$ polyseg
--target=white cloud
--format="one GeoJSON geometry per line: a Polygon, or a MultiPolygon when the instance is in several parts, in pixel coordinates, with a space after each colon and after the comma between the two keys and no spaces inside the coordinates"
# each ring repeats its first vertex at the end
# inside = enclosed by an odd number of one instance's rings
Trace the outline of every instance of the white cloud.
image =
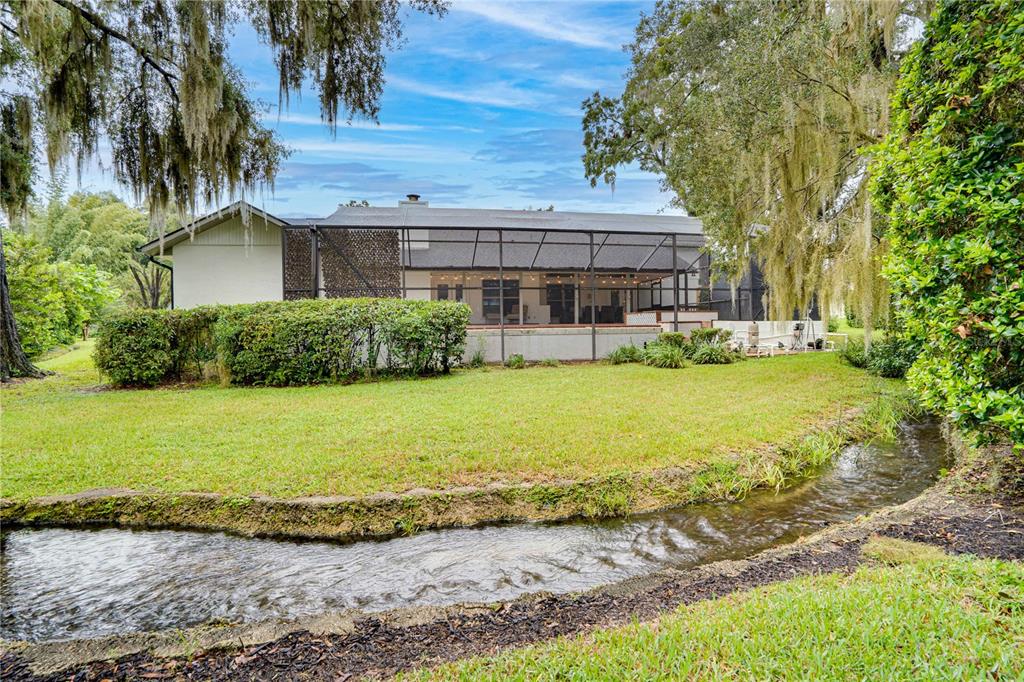
{"type": "Polygon", "coordinates": [[[410,92],[436,98],[464,103],[516,109],[537,109],[541,104],[537,96],[537,92],[516,87],[506,82],[495,82],[482,85],[464,84],[464,90],[435,86],[428,83],[396,76],[389,76],[388,83],[393,87],[410,92]]]}
{"type": "Polygon", "coordinates": [[[580,19],[580,12],[568,10],[565,6],[557,7],[535,3],[499,4],[477,0],[455,3],[453,10],[475,14],[493,22],[517,28],[547,39],[593,48],[617,50],[629,39],[629,34],[623,34],[621,26],[586,22],[580,19]]]}
{"type": "Polygon", "coordinates": [[[401,143],[364,142],[345,140],[315,139],[286,139],[286,144],[297,152],[319,156],[327,155],[334,159],[345,158],[389,159],[410,162],[444,162],[467,161],[472,159],[472,154],[461,150],[420,144],[401,143]]]}
{"type": "MultiPolygon", "coordinates": [[[[342,130],[346,128],[401,132],[406,131],[420,131],[425,129],[424,125],[412,124],[388,123],[381,123],[365,120],[354,120],[350,122],[338,121],[338,129],[342,130]]],[[[262,120],[275,126],[278,122],[285,124],[320,126],[326,125],[319,116],[295,113],[284,113],[279,116],[271,112],[263,116],[262,120]]]]}

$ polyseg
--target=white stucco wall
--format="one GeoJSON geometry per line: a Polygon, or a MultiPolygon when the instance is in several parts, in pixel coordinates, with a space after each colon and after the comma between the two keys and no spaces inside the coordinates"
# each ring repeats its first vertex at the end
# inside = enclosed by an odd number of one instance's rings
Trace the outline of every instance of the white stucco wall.
{"type": "MultiPolygon", "coordinates": [[[[592,345],[591,328],[587,326],[573,327],[525,329],[519,328],[505,330],[505,357],[521,353],[527,361],[540,361],[546,359],[571,360],[592,360],[592,345]]],[[[596,349],[598,358],[604,358],[614,349],[627,344],[641,346],[656,339],[661,330],[659,326],[639,326],[635,327],[596,327],[596,349]]],[[[479,350],[483,350],[485,362],[501,362],[501,330],[492,328],[469,330],[464,354],[467,361],[479,350]]]]}
{"type": "Polygon", "coordinates": [[[281,300],[283,295],[281,239],[281,228],[253,217],[248,231],[237,216],[194,236],[192,239],[175,245],[172,250],[174,274],[173,283],[175,308],[189,308],[207,304],[231,304],[281,300]]]}

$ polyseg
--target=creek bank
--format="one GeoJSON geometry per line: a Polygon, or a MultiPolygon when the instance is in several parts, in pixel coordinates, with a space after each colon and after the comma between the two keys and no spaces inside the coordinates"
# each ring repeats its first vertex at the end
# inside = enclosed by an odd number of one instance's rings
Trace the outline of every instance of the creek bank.
{"type": "Polygon", "coordinates": [[[1017,560],[1024,559],[1024,514],[996,501],[967,501],[946,495],[927,494],[904,506],[879,513],[867,520],[828,529],[806,541],[762,553],[748,560],[720,562],[684,572],[668,571],[583,593],[556,596],[536,595],[500,604],[403,610],[375,616],[359,616],[351,613],[284,624],[203,628],[191,631],[12,647],[0,656],[0,677],[8,681],[176,679],[187,680],[352,679],[358,677],[386,677],[401,671],[477,655],[493,654],[501,649],[652,618],[667,609],[806,575],[852,570],[864,560],[860,549],[872,534],[924,541],[957,553],[1017,560]]]}
{"type": "Polygon", "coordinates": [[[383,493],[362,497],[312,497],[288,499],[195,492],[173,494],[114,489],[97,489],[80,493],[23,500],[0,499],[0,523],[7,527],[59,526],[64,527],[107,526],[144,529],[180,529],[221,531],[252,537],[345,540],[393,537],[428,530],[508,523],[612,518],[703,502],[737,499],[758,488],[780,488],[812,473],[833,458],[845,445],[891,432],[912,408],[903,396],[885,396],[866,408],[849,410],[841,417],[819,424],[800,439],[758,451],[735,454],[724,463],[692,464],[643,472],[623,472],[599,478],[453,488],[446,490],[413,490],[403,493],[383,493]]]}
{"type": "Polygon", "coordinates": [[[554,596],[538,594],[503,603],[405,609],[374,615],[349,612],[293,621],[217,627],[210,625],[183,631],[141,634],[35,645],[9,644],[0,657],[0,677],[6,680],[197,679],[349,679],[362,676],[377,677],[553,638],[655,617],[661,612],[686,604],[809,574],[851,570],[865,560],[860,549],[873,534],[930,543],[951,552],[1014,560],[1024,560],[1024,498],[1000,496],[986,489],[991,460],[959,448],[959,463],[953,474],[910,502],[883,510],[853,522],[833,526],[799,542],[765,551],[745,560],[720,562],[682,571],[668,570],[585,592],[554,596]]]}

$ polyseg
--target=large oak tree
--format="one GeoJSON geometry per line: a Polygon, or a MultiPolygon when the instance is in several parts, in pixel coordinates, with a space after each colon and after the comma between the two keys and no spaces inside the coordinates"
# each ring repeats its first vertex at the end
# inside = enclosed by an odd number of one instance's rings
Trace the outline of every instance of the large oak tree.
{"type": "Polygon", "coordinates": [[[632,66],[622,95],[613,98],[597,93],[584,103],[585,170],[592,183],[614,181],[618,166],[633,163],[658,174],[681,206],[701,217],[715,249],[715,263],[735,282],[754,254],[761,262],[770,291],[770,309],[775,318],[788,319],[796,309],[806,313],[816,295],[824,316],[837,298],[854,307],[868,325],[883,312],[888,294],[880,277],[883,230],[873,222],[866,190],[867,158],[864,149],[882,138],[888,129],[888,104],[912,22],[929,16],[930,0],[660,0],[654,12],[639,23],[632,46],[632,66]]]}
{"type": "MultiPolygon", "coordinates": [[[[229,58],[228,42],[234,28],[248,22],[271,53],[279,74],[279,100],[283,106],[307,84],[317,91],[324,123],[333,130],[339,118],[376,117],[384,81],[385,50],[398,46],[401,33],[400,0],[228,0],[204,2],[189,0],[0,0],[0,203],[12,225],[21,220],[31,193],[38,150],[51,171],[67,163],[81,170],[96,159],[102,143],[109,144],[112,177],[151,210],[151,229],[161,233],[166,212],[193,213],[197,208],[269,189],[288,149],[261,122],[262,110],[248,92],[240,70],[229,58]]],[[[9,302],[5,263],[0,255],[0,378],[40,375],[22,351],[9,302]]],[[[412,0],[407,4],[418,11],[439,14],[445,10],[444,0],[412,0]]]]}

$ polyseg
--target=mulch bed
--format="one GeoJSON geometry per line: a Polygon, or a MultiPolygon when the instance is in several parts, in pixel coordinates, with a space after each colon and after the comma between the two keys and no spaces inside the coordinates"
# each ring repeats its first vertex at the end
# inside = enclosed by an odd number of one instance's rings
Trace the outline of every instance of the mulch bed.
{"type": "MultiPolygon", "coordinates": [[[[210,680],[346,680],[364,677],[385,677],[404,670],[477,655],[483,655],[556,637],[650,618],[675,607],[805,575],[851,571],[860,563],[862,539],[819,546],[811,545],[787,554],[754,559],[735,575],[714,574],[697,580],[683,576],[653,582],[648,586],[621,594],[603,591],[525,599],[496,605],[492,608],[451,612],[447,618],[416,625],[393,625],[384,619],[370,616],[358,622],[354,632],[346,635],[317,635],[301,631],[261,645],[201,653],[190,659],[158,659],[149,654],[138,654],[111,661],[97,662],[46,676],[32,676],[25,662],[10,653],[0,660],[0,678],[12,682],[23,680],[71,680],[78,681],[158,679],[210,680]]],[[[969,509],[969,514],[925,517],[881,529],[882,535],[938,545],[951,552],[1019,560],[1024,559],[1024,516],[994,505],[969,509]]]]}

